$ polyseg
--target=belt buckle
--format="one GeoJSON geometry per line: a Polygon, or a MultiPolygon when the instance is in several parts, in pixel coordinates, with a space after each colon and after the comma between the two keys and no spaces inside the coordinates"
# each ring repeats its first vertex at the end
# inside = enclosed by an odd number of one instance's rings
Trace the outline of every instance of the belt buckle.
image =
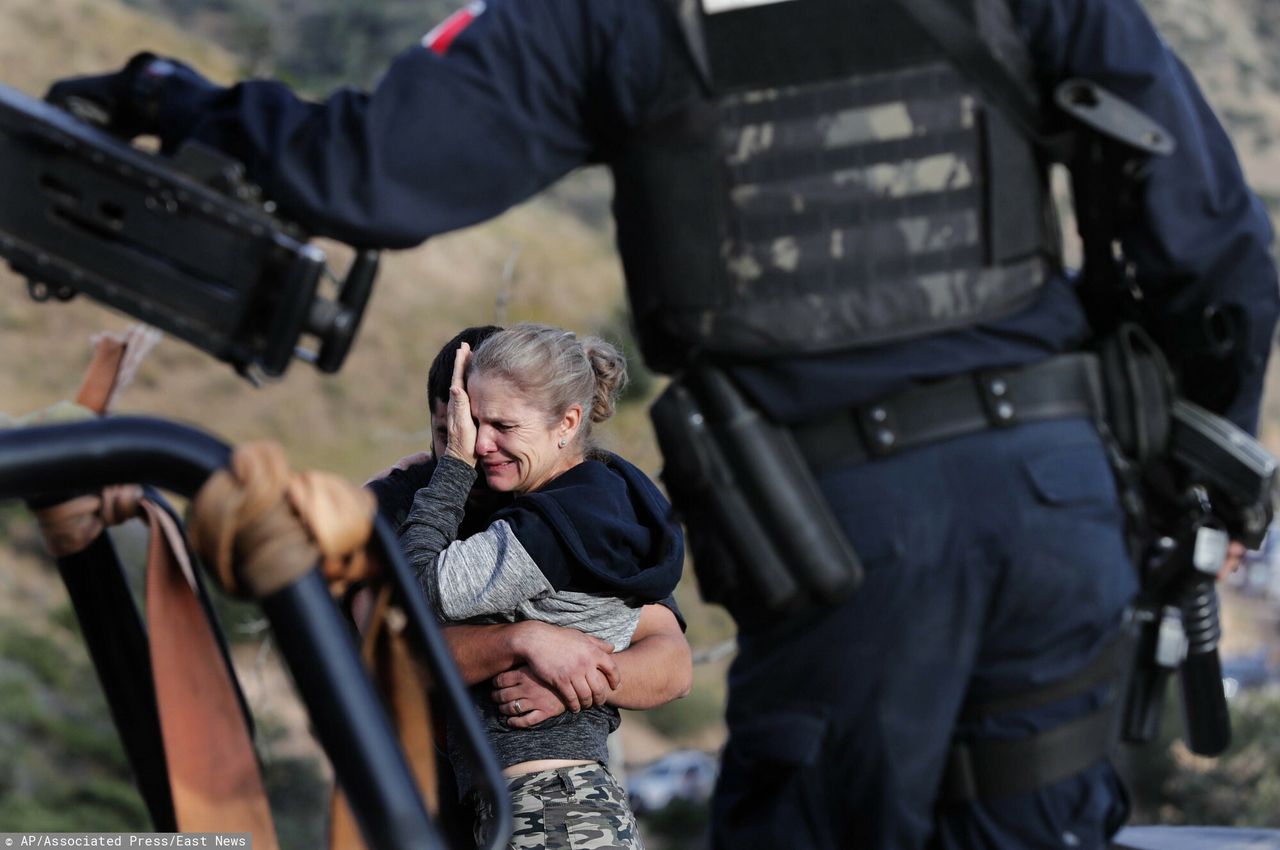
{"type": "Polygon", "coordinates": [[[1008,427],[1018,423],[1018,410],[1010,378],[1012,373],[1008,371],[979,371],[974,374],[975,384],[985,413],[991,425],[995,427],[1008,427]]]}

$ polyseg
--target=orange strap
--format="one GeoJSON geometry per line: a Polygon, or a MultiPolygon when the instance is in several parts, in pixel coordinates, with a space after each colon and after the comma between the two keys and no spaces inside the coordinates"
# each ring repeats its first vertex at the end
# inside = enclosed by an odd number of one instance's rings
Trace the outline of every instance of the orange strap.
{"type": "MultiPolygon", "coordinates": [[[[101,496],[83,496],[35,512],[49,552],[59,558],[74,554],[88,547],[107,527],[137,516],[141,489],[135,485],[123,485],[105,488],[101,496]]],[[[144,325],[135,325],[123,334],[97,334],[92,339],[93,353],[75,400],[77,404],[101,416],[105,414],[124,387],[128,385],[142,359],[159,340],[159,331],[144,325]]]]}
{"type": "MultiPolygon", "coordinates": [[[[74,499],[37,514],[51,551],[58,558],[85,549],[110,524],[144,512],[151,528],[146,590],[148,627],[159,714],[178,828],[183,831],[247,830],[267,850],[278,846],[254,751],[235,690],[212,629],[193,590],[195,580],[178,527],[165,511],[141,498],[141,489],[132,485],[74,499]]],[[[363,552],[372,526],[373,496],[335,477],[319,473],[291,474],[280,447],[260,442],[241,447],[234,453],[230,470],[214,474],[195,498],[191,543],[230,593],[261,598],[294,582],[319,562],[333,593],[340,596],[352,582],[370,579],[377,570],[363,552]]],[[[403,636],[403,614],[389,606],[389,589],[380,593],[379,612],[366,636],[362,654],[386,700],[428,810],[437,811],[438,793],[428,700],[429,679],[409,651],[403,636]]],[[[139,325],[123,336],[100,335],[94,338],[94,354],[75,401],[100,415],[106,412],[159,335],[139,325]]],[[[362,847],[346,805],[335,796],[333,847],[362,847]]]]}
{"type": "Polygon", "coordinates": [[[249,831],[255,846],[275,850],[279,847],[253,746],[231,678],[213,632],[193,588],[193,574],[179,528],[167,512],[145,499],[141,505],[151,529],[146,586],[146,605],[151,659],[161,728],[178,830],[185,832],[249,831]]]}
{"type": "MultiPolygon", "coordinates": [[[[278,844],[255,753],[232,679],[212,628],[195,593],[195,578],[178,525],[164,509],[142,498],[142,488],[135,484],[106,487],[101,495],[85,495],[36,512],[50,553],[61,558],[84,550],[109,526],[144,514],[151,530],[146,577],[146,617],[158,712],[177,827],[183,832],[250,831],[256,846],[277,850],[278,844]]],[[[159,338],[158,331],[137,325],[122,335],[99,334],[93,338],[93,354],[75,402],[103,416],[135,373],[138,363],[159,338]]]]}
{"type": "MultiPolygon", "coordinates": [[[[286,586],[308,572],[317,561],[333,595],[340,597],[353,582],[378,579],[382,566],[367,556],[365,549],[371,531],[375,504],[371,493],[325,473],[290,473],[282,448],[271,442],[256,442],[239,447],[233,454],[229,470],[214,474],[196,496],[190,530],[193,546],[229,592],[261,598],[286,586]]],[[[438,789],[428,701],[429,677],[413,656],[404,637],[405,614],[390,604],[390,587],[380,587],[374,613],[362,644],[362,656],[384,698],[428,811],[438,810],[438,789]]],[[[340,794],[335,792],[331,810],[330,847],[345,850],[364,846],[350,812],[340,794]]]]}
{"type": "Polygon", "coordinates": [[[430,814],[435,815],[439,807],[439,791],[435,760],[433,729],[429,696],[432,685],[430,674],[411,651],[404,632],[408,620],[401,610],[390,606],[390,588],[384,586],[379,593],[378,607],[383,611],[364,640],[363,656],[384,694],[408,762],[430,814]]]}
{"type": "Polygon", "coordinates": [[[74,401],[100,414],[105,413],[113,396],[113,390],[116,385],[120,366],[125,355],[126,343],[124,338],[103,334],[93,338],[93,355],[74,401]]]}
{"type": "Polygon", "coordinates": [[[131,382],[142,360],[158,342],[161,337],[160,331],[146,325],[137,324],[120,334],[99,333],[92,338],[93,354],[80,388],[75,399],[77,403],[102,415],[108,412],[119,395],[131,382]]]}
{"type": "MultiPolygon", "coordinates": [[[[410,768],[428,812],[434,817],[439,811],[439,781],[436,767],[430,702],[431,676],[411,652],[404,634],[406,619],[402,611],[390,605],[391,589],[385,585],[378,590],[369,627],[362,640],[362,657],[382,694],[410,768]]],[[[342,792],[336,787],[331,799],[330,850],[363,850],[364,846],[351,812],[342,792]]]]}

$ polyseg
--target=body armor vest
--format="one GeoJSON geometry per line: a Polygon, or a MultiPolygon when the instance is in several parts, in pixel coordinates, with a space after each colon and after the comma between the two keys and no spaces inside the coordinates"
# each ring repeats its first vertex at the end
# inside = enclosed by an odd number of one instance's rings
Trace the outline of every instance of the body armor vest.
{"type": "MultiPolygon", "coordinates": [[[[664,96],[649,122],[614,158],[618,238],[642,349],[653,368],[671,372],[697,352],[742,360],[838,351],[908,339],[997,318],[1029,303],[1057,261],[1057,233],[1048,212],[1047,177],[1031,143],[993,109],[892,0],[791,0],[714,14],[678,9],[683,0],[673,0],[686,38],[668,55],[664,96]]],[[[1031,88],[1029,62],[1004,0],[956,0],[996,54],[1031,88]]]]}

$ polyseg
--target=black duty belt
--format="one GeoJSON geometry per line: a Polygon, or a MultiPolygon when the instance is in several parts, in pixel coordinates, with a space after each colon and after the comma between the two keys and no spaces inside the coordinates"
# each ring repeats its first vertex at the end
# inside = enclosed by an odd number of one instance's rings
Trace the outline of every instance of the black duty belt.
{"type": "Polygon", "coordinates": [[[1097,356],[1086,352],[1057,356],[1026,367],[981,371],[914,386],[880,401],[843,410],[821,419],[792,427],[803,456],[811,466],[843,465],[890,456],[900,451],[986,429],[1054,419],[1083,417],[1101,420],[1105,411],[1097,356]]]}

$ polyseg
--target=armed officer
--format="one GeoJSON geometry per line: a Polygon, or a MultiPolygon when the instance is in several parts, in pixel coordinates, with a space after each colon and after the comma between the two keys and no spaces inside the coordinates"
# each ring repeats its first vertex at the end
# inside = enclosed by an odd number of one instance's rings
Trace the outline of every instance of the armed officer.
{"type": "MultiPolygon", "coordinates": [[[[498,214],[584,163],[605,162],[615,175],[617,234],[636,326],[647,363],[671,374],[711,365],[764,421],[798,447],[811,480],[862,567],[822,591],[784,573],[788,594],[723,554],[725,534],[689,510],[702,590],[727,606],[739,625],[740,651],[729,677],[728,740],[712,811],[715,847],[1103,847],[1127,816],[1126,796],[1106,755],[1107,658],[1136,585],[1109,461],[1095,426],[1088,359],[1076,355],[1091,333],[1060,256],[1041,149],[899,0],[561,0],[476,0],[397,57],[371,93],[342,90],[315,104],[268,80],[218,87],[179,62],[142,54],[117,74],[63,81],[49,93],[55,101],[78,96],[107,106],[122,134],[156,133],[166,152],[194,139],[235,155],[286,213],[318,233],[360,245],[403,247],[498,214]]],[[[1116,233],[1154,335],[1168,341],[1187,396],[1253,430],[1278,306],[1268,218],[1245,184],[1229,141],[1191,77],[1133,0],[942,0],[1025,95],[1044,105],[1058,82],[1078,76],[1108,89],[1162,125],[1177,141],[1173,154],[1153,159],[1116,233]],[[1206,314],[1226,318],[1227,339],[1201,340],[1206,314]]]]}

